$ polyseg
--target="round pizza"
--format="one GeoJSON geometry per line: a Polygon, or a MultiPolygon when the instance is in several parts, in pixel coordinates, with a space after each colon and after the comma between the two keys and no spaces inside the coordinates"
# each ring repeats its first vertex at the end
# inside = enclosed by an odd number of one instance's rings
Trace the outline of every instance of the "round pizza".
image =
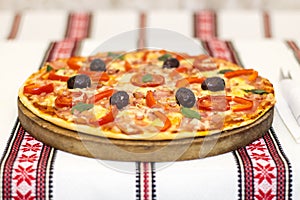
{"type": "Polygon", "coordinates": [[[239,128],[253,123],[275,106],[274,88],[269,80],[260,76],[255,69],[245,69],[233,63],[206,55],[191,55],[163,50],[155,50],[145,49],[131,52],[105,52],[86,57],[73,57],[47,62],[36,72],[29,77],[19,90],[19,99],[26,108],[39,117],[60,127],[82,133],[95,135],[108,138],[148,140],[167,140],[180,138],[201,137],[239,128]]]}

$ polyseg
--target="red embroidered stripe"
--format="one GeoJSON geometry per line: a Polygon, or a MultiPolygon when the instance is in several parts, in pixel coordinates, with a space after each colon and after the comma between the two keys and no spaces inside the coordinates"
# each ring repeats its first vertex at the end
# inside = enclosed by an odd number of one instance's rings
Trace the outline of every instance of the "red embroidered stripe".
{"type": "Polygon", "coordinates": [[[215,39],[213,39],[211,40],[202,42],[203,47],[205,48],[209,55],[229,61],[240,65],[242,66],[242,64],[239,59],[237,54],[234,50],[232,45],[231,42],[227,41],[223,41],[215,39]]]}
{"type": "Polygon", "coordinates": [[[204,10],[202,11],[196,12],[194,15],[194,36],[202,40],[209,40],[217,37],[217,24],[216,19],[217,21],[216,13],[213,11],[208,10],[204,10]]]}
{"type": "Polygon", "coordinates": [[[296,59],[297,59],[298,63],[300,63],[300,50],[297,44],[296,43],[296,42],[290,40],[286,41],[286,42],[288,46],[293,52],[296,59]]]}
{"type": "Polygon", "coordinates": [[[145,162],[137,162],[137,171],[136,169],[137,175],[136,174],[137,180],[136,179],[137,186],[137,191],[136,196],[138,200],[152,200],[156,199],[155,188],[155,178],[154,165],[153,163],[145,162]]]}
{"type": "MultiPolygon", "coordinates": [[[[6,197],[33,199],[50,199],[49,188],[49,182],[50,166],[54,153],[54,149],[36,140],[23,129],[17,121],[17,129],[12,134],[12,139],[9,140],[8,147],[3,157],[2,163],[6,163],[3,168],[1,164],[1,170],[4,174],[3,194],[6,197]]],[[[63,41],[64,42],[58,42],[51,45],[52,49],[45,55],[49,55],[49,59],[45,57],[46,60],[53,59],[64,56],[70,56],[74,50],[75,42],[67,41],[68,45],[63,45],[67,42],[63,41]]]]}
{"type": "Polygon", "coordinates": [[[12,187],[10,186],[11,182],[13,167],[12,169],[13,163],[14,163],[16,158],[22,141],[25,133],[24,129],[21,128],[20,125],[19,121],[17,121],[10,136],[9,141],[11,141],[6,148],[6,149],[1,160],[0,170],[2,177],[2,195],[3,199],[11,199],[12,197],[12,187]]]}
{"type": "MultiPolygon", "coordinates": [[[[238,164],[240,175],[239,192],[240,190],[239,199],[276,199],[276,197],[281,196],[277,199],[291,199],[290,189],[291,185],[290,181],[291,171],[289,162],[280,146],[279,141],[271,138],[276,138],[274,131],[269,131],[264,137],[257,140],[245,147],[235,151],[234,155],[238,164]]],[[[204,46],[211,56],[222,58],[235,63],[239,65],[240,61],[238,59],[237,52],[235,52],[233,47],[230,43],[218,40],[210,40],[212,41],[203,42],[204,46]]]]}
{"type": "Polygon", "coordinates": [[[66,32],[66,38],[73,39],[81,39],[88,38],[89,36],[89,32],[91,25],[91,14],[89,13],[71,13],[69,16],[67,29],[66,32]]]}
{"type": "Polygon", "coordinates": [[[267,38],[271,38],[272,36],[271,29],[271,25],[270,16],[268,12],[264,11],[263,13],[263,17],[264,31],[264,37],[267,38]]]}
{"type": "Polygon", "coordinates": [[[74,52],[76,45],[77,44],[75,40],[71,39],[65,39],[65,40],[58,42],[53,43],[53,50],[52,48],[51,53],[49,56],[46,60],[47,61],[52,61],[58,58],[67,58],[71,56],[71,55],[75,55],[74,52]]]}
{"type": "Polygon", "coordinates": [[[140,28],[139,32],[138,45],[137,43],[138,49],[142,49],[145,48],[146,44],[146,31],[145,29],[147,21],[146,13],[142,12],[140,15],[139,20],[139,28],[140,28]]]}
{"type": "Polygon", "coordinates": [[[9,34],[7,38],[7,39],[12,40],[10,39],[15,39],[18,33],[20,25],[21,19],[21,14],[19,13],[17,13],[14,17],[13,23],[9,34]]]}

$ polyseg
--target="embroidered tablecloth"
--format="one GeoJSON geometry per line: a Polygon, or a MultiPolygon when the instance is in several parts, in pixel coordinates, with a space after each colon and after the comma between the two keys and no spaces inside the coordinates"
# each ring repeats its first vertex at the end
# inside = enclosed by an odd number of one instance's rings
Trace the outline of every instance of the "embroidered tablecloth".
{"type": "MultiPolygon", "coordinates": [[[[123,10],[119,11],[76,12],[69,13],[62,11],[29,11],[21,13],[15,13],[8,11],[0,11],[0,47],[1,63],[0,88],[3,92],[1,96],[0,143],[1,156],[0,175],[0,196],[5,199],[201,199],[300,199],[300,177],[300,159],[296,152],[300,152],[300,147],[293,139],[277,112],[275,112],[273,126],[263,137],[245,147],[229,153],[203,159],[170,163],[125,162],[105,161],[82,157],[54,149],[36,140],[22,128],[17,118],[17,89],[28,76],[46,61],[74,55],[89,55],[104,41],[117,34],[138,28],[151,27],[172,30],[191,38],[196,41],[208,54],[228,60],[247,68],[255,68],[264,76],[269,78],[276,87],[279,80],[279,68],[293,69],[299,67],[299,27],[295,26],[300,20],[300,12],[276,11],[265,12],[257,11],[218,11],[202,10],[193,12],[189,11],[160,11],[136,12],[123,10]]],[[[137,29],[137,36],[131,48],[138,48],[146,44],[151,46],[144,29],[137,29]]]]}

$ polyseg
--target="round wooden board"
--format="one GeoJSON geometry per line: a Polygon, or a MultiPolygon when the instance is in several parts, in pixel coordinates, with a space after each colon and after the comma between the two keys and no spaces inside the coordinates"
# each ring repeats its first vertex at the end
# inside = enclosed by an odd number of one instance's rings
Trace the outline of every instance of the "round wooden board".
{"type": "Polygon", "coordinates": [[[29,110],[18,100],[19,119],[25,130],[34,137],[44,143],[60,150],[83,156],[97,158],[105,160],[130,161],[159,162],[165,162],[185,160],[197,159],[221,154],[235,150],[246,145],[263,136],[271,126],[273,119],[274,107],[268,111],[260,118],[252,124],[228,131],[224,131],[220,133],[204,137],[189,138],[185,139],[165,140],[154,141],[111,139],[80,133],[59,127],[38,117],[29,110]]]}

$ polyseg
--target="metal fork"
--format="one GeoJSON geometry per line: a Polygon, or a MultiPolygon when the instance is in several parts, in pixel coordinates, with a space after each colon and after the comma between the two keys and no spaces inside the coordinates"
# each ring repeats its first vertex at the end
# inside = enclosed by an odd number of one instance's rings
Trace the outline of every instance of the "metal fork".
{"type": "Polygon", "coordinates": [[[291,74],[289,70],[285,71],[281,68],[280,67],[279,82],[281,80],[288,79],[292,79],[292,78],[291,74]]]}

